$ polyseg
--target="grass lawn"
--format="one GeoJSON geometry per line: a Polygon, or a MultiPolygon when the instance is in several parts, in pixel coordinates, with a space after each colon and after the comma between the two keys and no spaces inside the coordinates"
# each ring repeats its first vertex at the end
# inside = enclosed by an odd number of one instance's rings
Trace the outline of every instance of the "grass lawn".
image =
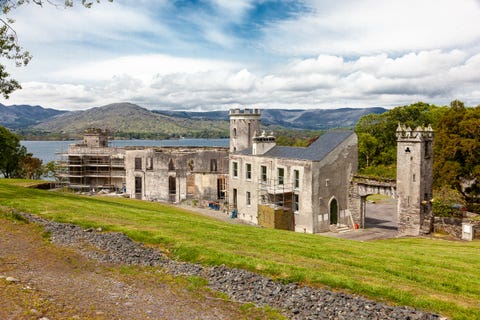
{"type": "Polygon", "coordinates": [[[99,226],[106,230],[123,232],[138,241],[157,246],[172,258],[209,265],[223,264],[246,269],[267,275],[285,282],[296,281],[316,286],[323,286],[347,291],[390,303],[410,306],[438,313],[456,319],[480,319],[480,241],[466,242],[410,238],[360,242],[327,237],[225,223],[167,205],[130,199],[78,196],[72,194],[24,188],[25,181],[0,179],[0,209],[13,208],[63,222],[72,222],[86,227],[99,226]]]}

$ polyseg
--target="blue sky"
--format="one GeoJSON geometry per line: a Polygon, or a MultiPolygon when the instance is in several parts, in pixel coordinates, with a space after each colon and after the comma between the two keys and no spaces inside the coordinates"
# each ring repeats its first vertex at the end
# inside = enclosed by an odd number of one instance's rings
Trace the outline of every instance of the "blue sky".
{"type": "Polygon", "coordinates": [[[34,58],[25,68],[8,67],[11,74],[22,82],[23,89],[13,94],[10,100],[0,100],[4,104],[30,104],[68,110],[79,110],[126,100],[151,109],[196,110],[224,110],[234,107],[282,108],[323,108],[383,106],[390,107],[423,101],[442,105],[459,98],[469,105],[480,105],[480,0],[406,0],[398,1],[354,0],[332,1],[322,0],[288,1],[221,0],[181,1],[115,0],[111,3],[104,0],[88,10],[78,5],[68,9],[46,6],[26,5],[11,12],[21,45],[30,51],[34,58]]]}

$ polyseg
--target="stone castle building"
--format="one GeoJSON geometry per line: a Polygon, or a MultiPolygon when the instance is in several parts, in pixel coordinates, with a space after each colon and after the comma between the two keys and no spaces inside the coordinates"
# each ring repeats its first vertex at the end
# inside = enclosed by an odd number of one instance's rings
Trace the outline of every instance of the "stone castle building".
{"type": "Polygon", "coordinates": [[[130,147],[118,148],[108,147],[107,133],[97,129],[86,130],[83,143],[70,145],[62,163],[64,170],[59,176],[66,179],[69,187],[80,190],[103,189],[115,190],[133,198],[154,201],[166,201],[179,203],[185,200],[193,200],[219,203],[234,216],[242,220],[266,227],[309,233],[316,233],[334,230],[337,225],[364,228],[366,197],[370,194],[384,194],[397,198],[399,235],[417,235],[430,232],[432,217],[431,200],[432,196],[433,132],[430,127],[412,129],[401,126],[397,129],[397,181],[375,181],[356,176],[358,159],[357,136],[353,131],[331,131],[322,135],[308,147],[291,147],[277,146],[273,135],[260,132],[260,109],[233,109],[229,111],[230,121],[230,147],[130,147]]]}

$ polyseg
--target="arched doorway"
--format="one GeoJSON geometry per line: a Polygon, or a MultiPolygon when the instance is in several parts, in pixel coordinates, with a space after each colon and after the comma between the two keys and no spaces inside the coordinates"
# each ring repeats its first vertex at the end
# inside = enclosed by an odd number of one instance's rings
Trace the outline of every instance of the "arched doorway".
{"type": "Polygon", "coordinates": [[[330,220],[330,224],[332,225],[336,225],[338,222],[338,212],[339,214],[338,207],[338,203],[336,199],[334,198],[333,197],[330,201],[329,206],[330,220]]]}

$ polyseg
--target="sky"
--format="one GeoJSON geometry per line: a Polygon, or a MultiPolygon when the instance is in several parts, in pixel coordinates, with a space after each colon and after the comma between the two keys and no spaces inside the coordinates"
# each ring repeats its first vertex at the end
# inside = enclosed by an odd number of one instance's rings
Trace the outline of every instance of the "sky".
{"type": "Polygon", "coordinates": [[[77,1],[73,8],[28,4],[15,9],[8,16],[15,19],[13,26],[18,35],[19,43],[34,56],[28,66],[18,68],[3,60],[11,74],[24,88],[12,94],[10,100],[0,99],[2,104],[28,104],[64,110],[82,110],[118,102],[131,102],[150,109],[205,111],[240,107],[306,109],[324,109],[348,107],[394,107],[422,101],[439,105],[448,105],[453,99],[460,99],[470,106],[480,105],[480,0],[307,0],[303,1],[233,0],[115,0],[111,3],[104,0],[87,10],[77,1]]]}

